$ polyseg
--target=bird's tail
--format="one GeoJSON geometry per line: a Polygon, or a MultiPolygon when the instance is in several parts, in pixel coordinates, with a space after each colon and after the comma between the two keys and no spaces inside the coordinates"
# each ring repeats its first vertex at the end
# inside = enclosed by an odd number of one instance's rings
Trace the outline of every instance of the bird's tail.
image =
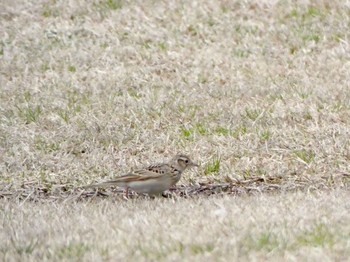
{"type": "Polygon", "coordinates": [[[91,188],[103,187],[116,186],[124,187],[125,185],[126,184],[122,181],[115,180],[111,180],[111,181],[102,182],[102,183],[93,184],[86,186],[82,187],[86,189],[91,188]]]}

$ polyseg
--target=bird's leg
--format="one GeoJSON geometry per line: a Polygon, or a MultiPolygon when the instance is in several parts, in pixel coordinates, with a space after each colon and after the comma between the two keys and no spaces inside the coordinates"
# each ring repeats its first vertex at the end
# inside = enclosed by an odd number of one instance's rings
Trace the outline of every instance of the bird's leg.
{"type": "Polygon", "coordinates": [[[128,199],[129,197],[129,187],[126,187],[125,194],[125,198],[128,199]]]}

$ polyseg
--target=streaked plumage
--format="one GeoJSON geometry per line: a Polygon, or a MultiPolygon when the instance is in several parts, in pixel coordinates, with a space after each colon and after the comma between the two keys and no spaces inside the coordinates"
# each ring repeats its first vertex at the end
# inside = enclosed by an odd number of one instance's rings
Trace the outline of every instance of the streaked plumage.
{"type": "Polygon", "coordinates": [[[191,161],[188,156],[181,154],[177,155],[167,163],[158,164],[149,166],[143,169],[137,170],[122,176],[118,177],[113,180],[91,185],[86,187],[96,187],[117,186],[132,190],[139,193],[146,193],[152,195],[159,194],[168,189],[179,181],[183,172],[189,167],[198,166],[198,165],[191,161]]]}

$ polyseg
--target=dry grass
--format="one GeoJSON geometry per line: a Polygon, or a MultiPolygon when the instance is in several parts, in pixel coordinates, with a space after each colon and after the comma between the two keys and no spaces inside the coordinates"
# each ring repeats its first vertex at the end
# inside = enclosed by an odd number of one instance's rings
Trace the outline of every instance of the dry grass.
{"type": "Polygon", "coordinates": [[[350,223],[350,194],[346,191],[335,190],[327,193],[316,192],[312,194],[298,193],[279,194],[239,197],[232,196],[170,200],[166,199],[119,201],[95,199],[81,202],[71,201],[43,203],[3,201],[1,216],[3,222],[0,226],[0,242],[2,261],[70,260],[77,261],[157,261],[161,260],[180,261],[184,259],[188,261],[233,261],[261,260],[278,261],[346,261],[350,255],[349,243],[350,223]]]}
{"type": "Polygon", "coordinates": [[[165,259],[174,260],[186,257],[193,259],[207,257],[225,260],[231,257],[250,260],[266,258],[284,259],[313,258],[346,259],[350,243],[342,236],[349,231],[347,209],[350,166],[350,82],[349,43],[350,5],[345,1],[160,1],[119,1],[115,0],[77,1],[4,1],[0,3],[0,191],[2,206],[1,253],[6,260],[19,260],[28,256],[29,260],[40,258],[54,260],[82,257],[87,258],[165,259]],[[136,166],[162,161],[178,152],[186,153],[202,164],[200,170],[187,172],[171,199],[134,199],[126,203],[118,198],[118,190],[96,193],[80,191],[80,186],[114,177],[136,166]],[[206,215],[217,210],[223,207],[229,215],[218,220],[206,215]],[[317,235],[315,245],[298,240],[303,233],[317,235]],[[117,203],[101,196],[112,195],[117,203]],[[326,235],[319,243],[317,234],[326,235]],[[165,231],[173,219],[176,224],[165,231]],[[223,196],[208,197],[213,192],[223,196]],[[128,233],[140,229],[134,236],[128,233]],[[119,248],[113,248],[113,243],[118,243],[119,248]],[[192,225],[186,230],[182,225],[192,225]],[[158,226],[145,228],[153,223],[158,226]]]}

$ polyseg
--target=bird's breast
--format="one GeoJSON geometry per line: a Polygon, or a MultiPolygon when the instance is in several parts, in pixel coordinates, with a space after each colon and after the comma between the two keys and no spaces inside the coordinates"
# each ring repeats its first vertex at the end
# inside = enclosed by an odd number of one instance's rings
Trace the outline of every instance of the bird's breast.
{"type": "Polygon", "coordinates": [[[136,181],[131,181],[128,183],[128,187],[134,191],[141,193],[154,194],[158,194],[170,188],[174,183],[174,179],[172,179],[168,176],[163,176],[165,177],[157,178],[151,178],[143,180],[136,181]]]}

